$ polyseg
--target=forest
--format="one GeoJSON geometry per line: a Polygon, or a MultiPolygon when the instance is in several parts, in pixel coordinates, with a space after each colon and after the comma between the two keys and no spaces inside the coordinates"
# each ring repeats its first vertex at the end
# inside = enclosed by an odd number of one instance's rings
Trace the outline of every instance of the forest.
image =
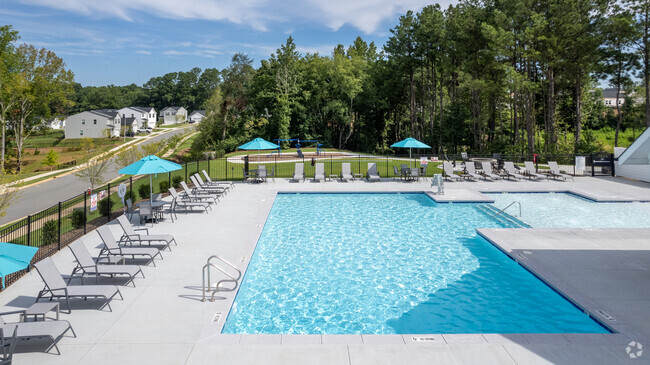
{"type": "MultiPolygon", "coordinates": [[[[614,146],[626,146],[650,124],[650,0],[499,0],[491,1],[464,0],[445,9],[436,4],[402,15],[383,46],[369,43],[359,37],[351,45],[337,45],[329,55],[299,53],[291,36],[267,59],[260,60],[258,67],[247,54],[235,53],[226,69],[196,68],[152,78],[142,85],[86,87],[66,81],[63,91],[42,101],[38,109],[24,118],[28,128],[30,118],[73,113],[96,108],[118,108],[131,105],[154,106],[158,111],[167,106],[182,106],[189,110],[206,109],[206,114],[192,148],[195,155],[211,150],[222,156],[253,137],[317,139],[328,147],[364,152],[390,153],[390,144],[407,137],[414,137],[432,146],[434,153],[453,153],[566,154],[611,151],[614,146]],[[606,106],[603,102],[602,88],[609,88],[626,101],[620,105],[606,106]]],[[[2,124],[10,124],[19,115],[3,111],[2,124]]],[[[69,80],[72,71],[61,69],[69,80]]],[[[11,95],[11,86],[0,95],[11,95]]]]}

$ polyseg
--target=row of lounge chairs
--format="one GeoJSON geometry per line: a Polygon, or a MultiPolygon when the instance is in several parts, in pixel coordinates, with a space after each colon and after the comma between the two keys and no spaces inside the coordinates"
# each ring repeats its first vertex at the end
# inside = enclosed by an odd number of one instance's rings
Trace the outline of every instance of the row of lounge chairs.
{"type": "MultiPolygon", "coordinates": [[[[116,285],[99,285],[99,277],[126,276],[124,285],[135,284],[135,279],[139,277],[146,278],[140,266],[133,264],[126,264],[126,259],[144,260],[144,265],[155,265],[155,258],[163,260],[162,251],[167,250],[171,251],[171,245],[177,245],[176,239],[172,235],[164,234],[150,234],[148,228],[134,228],[125,214],[115,219],[122,230],[122,234],[118,239],[114,236],[108,225],[96,228],[103,245],[97,258],[92,256],[82,238],[68,245],[77,263],[66,281],[51,258],[47,257],[34,265],[44,284],[44,288],[37,294],[36,303],[43,299],[63,301],[69,314],[72,310],[71,299],[78,298],[86,299],[93,298],[101,300],[100,310],[107,308],[112,311],[110,304],[115,297],[124,298],[116,285]],[[95,285],[84,285],[84,278],[95,278],[95,285]],[[69,285],[73,277],[79,277],[82,285],[69,285]]],[[[0,363],[10,363],[15,346],[20,340],[47,339],[49,344],[44,352],[49,352],[53,347],[60,354],[57,344],[68,332],[77,337],[71,325],[67,320],[48,320],[29,322],[23,321],[7,323],[2,316],[13,315],[21,315],[25,320],[27,309],[0,313],[0,348],[2,348],[0,363]]],[[[194,188],[190,189],[183,181],[184,196],[180,196],[172,188],[172,208],[176,202],[179,206],[190,207],[201,206],[207,209],[210,203],[195,200],[206,199],[216,201],[216,197],[233,187],[232,183],[213,182],[203,170],[206,180],[202,180],[199,174],[193,176],[194,188]]]]}
{"type": "MultiPolygon", "coordinates": [[[[341,163],[341,173],[337,176],[340,180],[345,181],[353,180],[362,178],[363,174],[353,173],[352,172],[350,163],[341,163]]],[[[370,181],[379,181],[380,179],[377,169],[376,163],[368,163],[368,170],[365,177],[370,181]]],[[[314,181],[326,181],[326,179],[324,163],[316,163],[314,175],[313,177],[314,181]]],[[[305,180],[304,163],[296,163],[292,180],[295,181],[305,180]]]]}
{"type": "Polygon", "coordinates": [[[492,164],[488,161],[481,161],[482,170],[479,174],[476,170],[474,162],[470,161],[465,162],[465,171],[460,174],[455,174],[452,163],[448,161],[443,161],[443,176],[450,180],[462,180],[463,178],[473,180],[485,179],[483,180],[510,179],[520,180],[526,178],[538,180],[543,179],[560,179],[565,180],[570,177],[573,180],[572,176],[561,173],[557,162],[552,161],[548,162],[550,171],[546,174],[538,173],[532,161],[525,161],[523,171],[517,168],[512,161],[505,161],[503,170],[501,171],[493,168],[492,164]]]}

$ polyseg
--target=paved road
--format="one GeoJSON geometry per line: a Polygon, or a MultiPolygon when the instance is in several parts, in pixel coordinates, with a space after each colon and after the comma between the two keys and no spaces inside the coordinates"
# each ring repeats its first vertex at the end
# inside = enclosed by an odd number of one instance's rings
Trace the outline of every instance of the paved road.
{"type": "MultiPolygon", "coordinates": [[[[21,189],[19,198],[8,208],[5,216],[0,218],[0,225],[1,225],[40,211],[56,204],[60,201],[65,200],[81,193],[89,187],[87,182],[84,182],[78,177],[73,174],[69,174],[36,185],[21,189]]],[[[161,140],[186,131],[186,129],[175,129],[171,131],[151,138],[141,144],[147,144],[161,140]]],[[[119,176],[117,172],[117,167],[111,160],[111,166],[108,167],[108,171],[104,176],[111,180],[119,176]]]]}

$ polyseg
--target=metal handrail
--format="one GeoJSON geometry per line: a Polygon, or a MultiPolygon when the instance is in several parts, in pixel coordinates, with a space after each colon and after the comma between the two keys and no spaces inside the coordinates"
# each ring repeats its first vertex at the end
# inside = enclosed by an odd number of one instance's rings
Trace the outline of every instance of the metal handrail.
{"type": "Polygon", "coordinates": [[[209,257],[202,270],[203,277],[202,288],[202,302],[205,302],[206,298],[205,293],[212,290],[212,293],[210,301],[213,302],[216,292],[220,291],[233,291],[237,289],[238,285],[238,281],[242,275],[241,271],[232,264],[217,255],[214,255],[209,257]],[[214,268],[220,271],[230,279],[219,280],[215,285],[213,290],[212,288],[210,274],[210,268],[214,268]],[[214,258],[230,267],[237,273],[236,277],[216,264],[211,262],[214,258]],[[235,287],[223,289],[220,285],[225,282],[235,282],[235,287]],[[207,275],[207,287],[206,284],[206,273],[207,275]]]}
{"type": "Polygon", "coordinates": [[[496,217],[500,215],[505,212],[505,210],[509,208],[511,206],[515,204],[517,204],[519,208],[519,215],[517,216],[521,217],[522,213],[521,212],[521,203],[518,201],[514,201],[504,208],[499,210],[499,214],[498,212],[495,216],[496,217]]]}

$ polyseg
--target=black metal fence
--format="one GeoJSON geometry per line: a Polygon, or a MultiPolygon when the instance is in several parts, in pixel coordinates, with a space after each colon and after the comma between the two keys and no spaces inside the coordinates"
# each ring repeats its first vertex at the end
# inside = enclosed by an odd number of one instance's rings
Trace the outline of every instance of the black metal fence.
{"type": "MultiPolygon", "coordinates": [[[[31,263],[34,263],[53,254],[87,233],[108,222],[123,212],[124,206],[121,199],[117,194],[118,186],[124,182],[127,187],[127,198],[131,197],[135,201],[148,198],[149,192],[166,194],[168,187],[178,188],[178,180],[187,181],[190,186],[190,176],[205,170],[213,180],[243,180],[248,171],[264,164],[269,175],[278,178],[293,178],[296,164],[303,164],[306,177],[313,177],[316,163],[324,163],[326,176],[340,175],[342,163],[349,163],[353,174],[366,175],[369,163],[375,163],[381,177],[395,177],[395,166],[399,172],[402,165],[421,167],[426,159],[426,177],[441,172],[440,166],[443,160],[453,161],[457,164],[466,161],[490,160],[495,167],[500,167],[503,161],[513,161],[517,163],[534,159],[539,170],[544,170],[544,165],[549,161],[557,161],[566,174],[575,174],[576,155],[543,155],[537,156],[505,155],[441,155],[421,154],[384,156],[330,152],[313,153],[302,155],[281,155],[267,152],[233,156],[227,158],[209,159],[183,163],[181,170],[153,176],[124,177],[92,191],[86,191],[48,208],[0,228],[0,241],[26,245],[40,248],[31,263]],[[149,187],[150,180],[153,186],[149,187]]],[[[584,173],[590,175],[613,174],[614,157],[600,154],[586,156],[584,173]]],[[[22,275],[24,271],[9,275],[5,279],[6,285],[10,285],[22,275]]]]}

